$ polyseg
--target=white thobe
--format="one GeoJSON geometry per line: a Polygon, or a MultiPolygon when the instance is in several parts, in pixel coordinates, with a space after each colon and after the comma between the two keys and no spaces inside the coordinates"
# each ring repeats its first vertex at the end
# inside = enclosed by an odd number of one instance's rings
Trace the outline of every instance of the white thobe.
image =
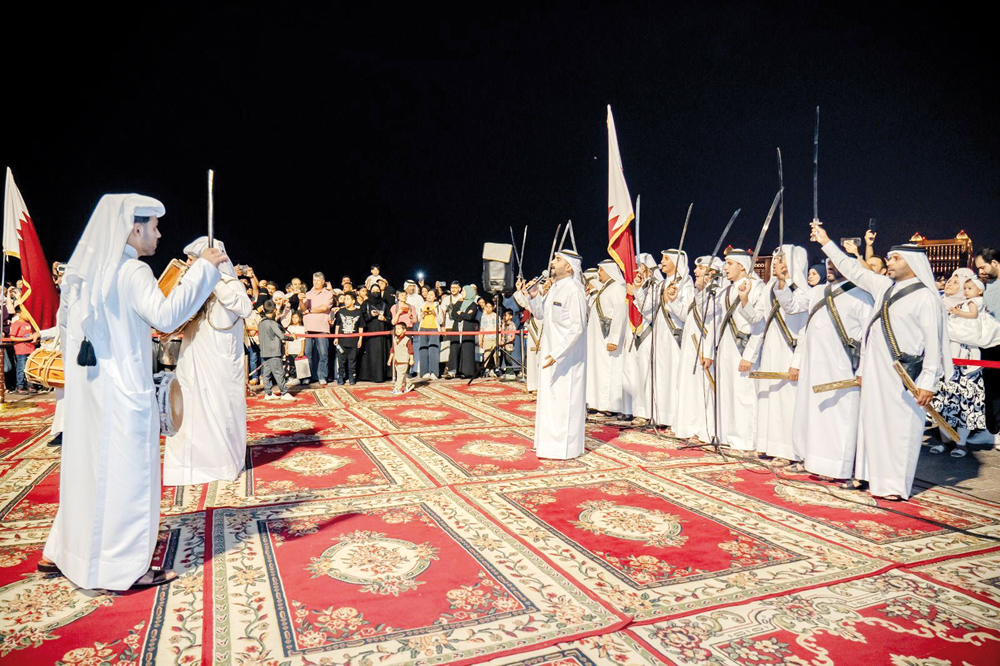
{"type": "Polygon", "coordinates": [[[539,350],[543,328],[542,322],[534,314],[530,307],[530,300],[525,298],[521,292],[515,292],[514,297],[515,301],[522,309],[529,310],[530,314],[528,320],[523,327],[524,343],[524,363],[526,379],[526,387],[529,392],[535,392],[538,386],[539,364],[539,350]]]}
{"type": "Polygon", "coordinates": [[[626,333],[629,328],[625,285],[610,279],[597,293],[593,299],[588,321],[587,404],[589,408],[605,412],[618,413],[622,411],[623,378],[626,340],[626,333]],[[601,314],[610,322],[607,336],[602,330],[601,314]],[[607,351],[609,343],[618,346],[615,351],[607,351]]]}
{"type": "MultiPolygon", "coordinates": [[[[793,429],[794,455],[810,473],[837,479],[845,479],[852,476],[855,460],[861,392],[860,388],[847,388],[818,394],[813,392],[812,386],[850,379],[854,376],[851,360],[843,346],[835,324],[828,309],[824,306],[810,320],[804,334],[800,338],[791,364],[799,370],[793,429]]],[[[860,340],[872,315],[873,298],[865,291],[857,287],[834,297],[834,303],[848,338],[860,340]]],[[[825,299],[827,285],[818,285],[809,291],[808,311],[825,299]]],[[[846,282],[831,284],[831,291],[841,288],[846,282]]]]}
{"type": "Polygon", "coordinates": [[[683,439],[696,437],[702,441],[709,441],[715,430],[715,397],[700,361],[701,356],[712,358],[708,348],[714,343],[711,328],[717,323],[716,310],[717,299],[709,297],[709,292],[703,289],[695,294],[684,325],[683,343],[678,361],[676,389],[677,393],[676,414],[672,428],[676,436],[683,439]],[[699,331],[699,320],[704,323],[699,331]]]}
{"type": "Polygon", "coordinates": [[[184,416],[176,435],[167,439],[164,453],[163,484],[172,486],[205,483],[216,480],[234,481],[244,466],[246,450],[246,405],[243,339],[244,327],[243,318],[249,316],[254,307],[240,281],[224,275],[213,291],[214,296],[205,312],[185,328],[176,371],[184,399],[184,416]]]}
{"type": "MultiPolygon", "coordinates": [[[[875,322],[864,341],[858,374],[862,379],[860,418],[855,466],[855,477],[869,482],[872,496],[898,495],[905,499],[909,497],[920,451],[926,413],[907,390],[893,366],[893,358],[882,330],[881,322],[875,322]]],[[[939,293],[925,287],[902,298],[889,307],[890,323],[901,352],[923,356],[922,371],[914,381],[917,388],[934,391],[943,371],[940,327],[945,326],[939,293]]],[[[915,278],[895,283],[891,278],[863,269],[854,258],[848,256],[829,241],[822,249],[845,277],[872,295],[877,313],[885,295],[894,284],[894,294],[919,280],[915,278]]]]}
{"type": "MultiPolygon", "coordinates": [[[[55,405],[53,419],[50,430],[50,435],[54,436],[63,432],[65,420],[64,388],[54,388],[55,405]]],[[[60,315],[57,311],[57,325],[51,328],[41,331],[40,336],[42,341],[41,348],[58,351],[61,349],[58,320],[60,315]]]]}
{"type": "MultiPolygon", "coordinates": [[[[61,331],[66,380],[66,419],[74,425],[65,431],[61,455],[60,503],[44,552],[45,557],[55,562],[68,580],[85,589],[126,590],[147,571],[152,558],[159,524],[161,490],[160,473],[159,420],[152,374],[152,344],[150,328],[173,331],[196,313],[220,278],[219,270],[205,260],[196,260],[167,299],[163,296],[149,266],[138,260],[135,249],[126,245],[116,277],[99,317],[106,321],[111,338],[92,341],[97,358],[97,367],[84,367],[75,363],[82,340],[73,325],[61,331]]],[[[60,319],[64,323],[75,316],[71,311],[60,319]]]]}
{"type": "MultiPolygon", "coordinates": [[[[794,352],[782,332],[778,318],[780,314],[792,339],[793,344],[797,344],[808,318],[808,294],[806,290],[796,288],[788,281],[785,289],[778,289],[777,279],[772,279],[765,292],[768,316],[758,325],[763,331],[760,337],[755,338],[752,342],[758,351],[756,364],[762,371],[777,372],[786,372],[790,369],[794,352]],[[768,320],[776,304],[778,308],[768,325],[768,320]]],[[[757,379],[756,383],[757,397],[757,423],[755,437],[755,449],[770,456],[791,460],[795,459],[793,443],[793,426],[797,389],[797,384],[787,380],[757,379]]]]}
{"type": "MultiPolygon", "coordinates": [[[[453,323],[451,316],[451,307],[453,303],[453,299],[450,293],[443,295],[439,307],[439,311],[444,313],[444,319],[441,331],[450,331],[453,323]]],[[[440,341],[440,362],[446,365],[450,357],[451,345],[451,336],[441,336],[440,341]]]]}
{"type": "Polygon", "coordinates": [[[653,365],[653,373],[650,381],[653,388],[653,406],[652,421],[660,425],[672,426],[676,421],[678,395],[677,388],[683,339],[679,342],[674,336],[671,324],[683,335],[684,324],[688,315],[687,311],[694,297],[693,281],[688,276],[677,282],[677,297],[664,305],[662,296],[670,282],[670,277],[661,283],[661,289],[657,291],[657,301],[656,323],[654,327],[653,365]]]}
{"type": "Polygon", "coordinates": [[[587,299],[582,286],[574,275],[556,281],[545,296],[537,296],[530,301],[530,308],[544,323],[539,354],[540,362],[534,436],[536,455],[541,458],[566,459],[577,457],[584,453],[586,410],[587,299]],[[556,361],[552,366],[543,367],[548,356],[556,361]]]}
{"type": "Polygon", "coordinates": [[[643,336],[632,333],[627,334],[623,379],[623,395],[622,414],[649,419],[652,413],[652,349],[654,342],[654,332],[649,328],[654,326],[656,310],[656,297],[659,292],[659,280],[648,279],[634,294],[633,301],[642,316],[642,321],[638,330],[643,336]],[[640,344],[640,337],[644,338],[640,344]]]}
{"type": "Polygon", "coordinates": [[[730,305],[736,303],[731,320],[739,332],[750,336],[743,352],[739,350],[729,323],[720,322],[716,333],[719,337],[714,367],[718,396],[719,426],[720,442],[741,450],[753,450],[756,427],[756,402],[755,381],[749,378],[749,372],[739,372],[740,361],[746,360],[751,363],[751,371],[755,369],[752,361],[756,342],[755,326],[761,323],[766,315],[766,292],[764,283],[754,276],[745,308],[739,302],[738,285],[749,278],[743,278],[721,290],[717,296],[719,317],[724,319],[730,305]]]}

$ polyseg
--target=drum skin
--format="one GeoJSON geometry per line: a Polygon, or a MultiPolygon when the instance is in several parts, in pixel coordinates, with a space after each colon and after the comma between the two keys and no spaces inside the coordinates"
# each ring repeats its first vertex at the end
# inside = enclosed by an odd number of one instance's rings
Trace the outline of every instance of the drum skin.
{"type": "Polygon", "coordinates": [[[161,372],[155,374],[153,378],[156,391],[156,400],[159,413],[161,435],[168,436],[175,436],[180,427],[183,416],[183,398],[179,381],[177,381],[175,373],[171,372],[161,372]]]}

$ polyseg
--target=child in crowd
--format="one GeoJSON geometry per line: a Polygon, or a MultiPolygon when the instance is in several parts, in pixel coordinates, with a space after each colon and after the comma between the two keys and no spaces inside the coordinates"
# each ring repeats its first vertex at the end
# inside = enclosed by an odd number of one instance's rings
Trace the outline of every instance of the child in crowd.
{"type": "MultiPolygon", "coordinates": [[[[951,377],[939,380],[937,390],[931,404],[958,433],[959,439],[950,453],[951,457],[965,457],[968,451],[967,441],[971,431],[985,428],[985,390],[981,367],[955,365],[951,377]]],[[[982,295],[985,285],[967,269],[959,269],[947,282],[944,290],[946,307],[950,315],[948,319],[949,332],[956,338],[968,320],[986,316],[982,295]],[[955,282],[959,288],[955,289],[955,282]]],[[[980,349],[951,340],[951,353],[953,358],[977,360],[981,358],[980,349]]],[[[947,449],[946,438],[942,433],[941,443],[934,444],[929,449],[931,453],[942,453],[947,449]]]]}
{"type": "Polygon", "coordinates": [[[499,366],[496,350],[497,315],[494,311],[494,303],[482,299],[482,315],[480,323],[480,331],[485,334],[479,336],[479,344],[484,373],[488,376],[496,376],[496,371],[499,366]]]}
{"type": "Polygon", "coordinates": [[[393,368],[394,386],[392,394],[397,395],[411,391],[413,386],[408,377],[409,369],[414,365],[414,353],[411,339],[406,334],[406,326],[398,322],[394,327],[394,334],[392,338],[389,359],[387,364],[393,368]]]}
{"type": "Polygon", "coordinates": [[[392,324],[400,323],[404,325],[406,329],[411,329],[414,325],[416,316],[413,307],[407,303],[407,293],[402,291],[397,294],[397,303],[393,304],[390,309],[392,324]]]}
{"type": "MultiPolygon", "coordinates": [[[[505,373],[504,379],[508,380],[512,380],[516,379],[516,373],[520,371],[519,358],[520,360],[520,350],[518,346],[518,337],[517,333],[502,333],[501,338],[504,352],[508,355],[504,357],[503,362],[505,373]]],[[[501,331],[515,331],[518,327],[514,317],[514,310],[506,309],[503,314],[503,321],[501,325],[501,331]]]]}
{"type": "MultiPolygon", "coordinates": [[[[344,385],[348,379],[351,385],[357,384],[357,360],[362,344],[362,338],[334,338],[333,342],[339,359],[339,374],[337,378],[338,385],[344,385]]],[[[334,331],[337,335],[342,334],[346,335],[363,333],[364,329],[361,309],[355,304],[355,293],[346,291],[343,295],[343,306],[339,308],[334,318],[334,331]]]]}
{"type": "MultiPolygon", "coordinates": [[[[287,375],[292,378],[287,381],[288,385],[299,385],[299,379],[295,378],[295,359],[300,356],[304,355],[304,345],[305,339],[301,337],[294,337],[294,339],[285,343],[285,366],[287,375]]],[[[286,328],[287,332],[293,336],[305,335],[306,331],[302,321],[301,313],[297,311],[292,311],[289,318],[289,322],[286,328]]]]}
{"type": "Polygon", "coordinates": [[[275,318],[276,314],[276,307],[273,300],[268,300],[263,305],[264,317],[258,325],[258,332],[260,343],[260,352],[262,359],[262,374],[265,393],[265,400],[274,400],[295,401],[294,397],[287,391],[283,363],[283,342],[295,339],[283,330],[275,318]],[[272,392],[272,387],[276,384],[280,394],[280,399],[278,394],[272,392]]]}
{"type": "Polygon", "coordinates": [[[16,373],[17,383],[16,394],[34,394],[36,391],[34,387],[29,385],[24,371],[28,356],[35,351],[39,335],[29,321],[23,306],[17,305],[16,315],[13,319],[10,328],[10,336],[14,346],[14,350],[16,361],[16,373]]]}

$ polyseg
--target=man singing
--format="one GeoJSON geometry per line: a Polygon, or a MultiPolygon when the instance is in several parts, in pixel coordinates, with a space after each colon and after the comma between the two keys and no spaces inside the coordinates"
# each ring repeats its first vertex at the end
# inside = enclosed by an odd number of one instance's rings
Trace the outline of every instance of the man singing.
{"type": "Polygon", "coordinates": [[[569,459],[582,455],[584,451],[586,409],[587,299],[581,281],[581,259],[575,252],[561,251],[556,253],[551,269],[554,281],[544,296],[538,288],[530,294],[529,307],[543,323],[540,353],[540,364],[534,442],[538,458],[569,459]]]}
{"type": "Polygon", "coordinates": [[[138,258],[154,254],[160,234],[157,224],[166,211],[160,202],[144,195],[105,195],[99,202],[69,262],[61,294],[61,335],[66,378],[66,420],[74,425],[63,436],[59,509],[38,567],[44,573],[60,572],[81,588],[117,590],[162,585],[177,577],[174,573],[151,567],[160,513],[160,461],[158,412],[152,374],[152,344],[150,327],[171,332],[197,312],[221,278],[218,266],[228,259],[219,249],[206,249],[167,298],[163,296],[149,266],[138,258]]]}

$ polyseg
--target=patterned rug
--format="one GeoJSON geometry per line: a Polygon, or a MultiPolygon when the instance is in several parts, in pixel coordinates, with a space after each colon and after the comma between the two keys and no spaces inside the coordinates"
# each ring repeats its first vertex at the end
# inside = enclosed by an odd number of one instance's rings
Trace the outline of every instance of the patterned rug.
{"type": "Polygon", "coordinates": [[[300,390],[294,402],[249,399],[246,467],[235,481],[163,489],[161,530],[154,563],[177,570],[180,579],[164,588],[124,593],[79,590],[62,577],[40,575],[35,569],[59,502],[60,449],[48,446],[53,403],[44,395],[0,414],[0,664],[320,666],[432,663],[554,665],[695,663],[756,665],[863,663],[920,666],[1000,663],[1000,506],[944,489],[920,490],[909,503],[885,503],[822,481],[716,455],[659,433],[605,421],[588,422],[585,455],[570,461],[538,459],[533,450],[534,397],[520,383],[420,381],[415,391],[394,397],[388,384],[300,390]]]}

